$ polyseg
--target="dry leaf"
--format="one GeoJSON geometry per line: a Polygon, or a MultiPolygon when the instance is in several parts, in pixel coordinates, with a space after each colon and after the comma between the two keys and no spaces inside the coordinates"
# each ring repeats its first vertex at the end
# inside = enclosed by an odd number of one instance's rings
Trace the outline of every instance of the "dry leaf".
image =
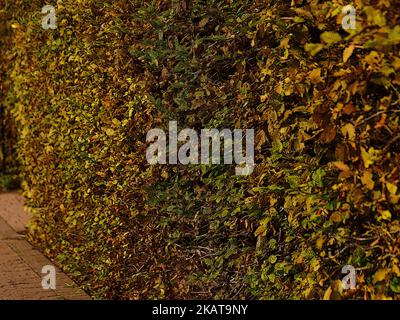
{"type": "Polygon", "coordinates": [[[343,62],[346,63],[351,56],[353,52],[355,47],[354,46],[352,43],[351,45],[344,50],[343,55],[343,62]]]}
{"type": "Polygon", "coordinates": [[[355,139],[356,134],[355,133],[355,128],[351,123],[347,123],[347,124],[343,126],[341,130],[343,135],[349,139],[350,141],[354,141],[355,139]]]}
{"type": "Polygon", "coordinates": [[[330,297],[332,293],[332,289],[333,288],[329,287],[328,288],[325,292],[323,298],[323,300],[330,300],[330,297]]]}
{"type": "Polygon", "coordinates": [[[336,167],[342,171],[350,171],[350,170],[349,166],[344,163],[341,161],[336,161],[331,163],[336,166],[336,167]]]}
{"type": "Polygon", "coordinates": [[[364,172],[361,178],[361,181],[369,190],[373,190],[374,186],[373,175],[372,173],[368,171],[364,171],[364,172]]]}
{"type": "Polygon", "coordinates": [[[317,84],[321,82],[324,82],[324,80],[321,76],[321,70],[322,69],[318,68],[313,70],[309,73],[309,77],[311,81],[315,84],[317,84]]]}

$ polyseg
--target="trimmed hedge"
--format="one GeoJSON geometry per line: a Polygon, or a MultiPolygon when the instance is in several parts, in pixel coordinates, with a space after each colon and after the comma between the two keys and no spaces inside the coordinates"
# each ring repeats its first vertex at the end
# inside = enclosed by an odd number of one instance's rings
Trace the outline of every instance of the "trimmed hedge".
{"type": "Polygon", "coordinates": [[[30,230],[30,240],[68,271],[93,295],[102,298],[135,299],[139,298],[334,299],[346,298],[375,299],[397,298],[400,291],[399,154],[400,138],[399,117],[400,49],[399,3],[395,1],[356,1],[357,30],[344,31],[341,27],[343,1],[225,1],[219,0],[197,1],[123,1],[69,0],[56,2],[57,30],[43,30],[40,25],[42,0],[8,0],[0,12],[7,15],[7,27],[11,34],[0,58],[7,68],[5,108],[13,113],[18,129],[18,152],[25,196],[35,218],[30,230]],[[166,128],[170,120],[177,120],[180,128],[254,128],[256,132],[256,168],[251,176],[234,176],[234,166],[214,165],[147,165],[145,134],[152,128],[166,128]],[[357,269],[357,289],[343,290],[341,268],[349,263],[357,269]]]}
{"type": "Polygon", "coordinates": [[[10,108],[5,108],[6,103],[4,101],[6,93],[9,89],[6,85],[6,79],[9,77],[8,72],[10,69],[10,61],[6,61],[4,56],[7,49],[7,38],[9,40],[10,32],[6,25],[6,18],[5,11],[1,9],[0,14],[0,55],[2,58],[0,68],[0,191],[6,190],[12,188],[18,187],[18,163],[15,156],[16,150],[15,148],[17,139],[15,124],[13,118],[10,113],[10,108]]]}

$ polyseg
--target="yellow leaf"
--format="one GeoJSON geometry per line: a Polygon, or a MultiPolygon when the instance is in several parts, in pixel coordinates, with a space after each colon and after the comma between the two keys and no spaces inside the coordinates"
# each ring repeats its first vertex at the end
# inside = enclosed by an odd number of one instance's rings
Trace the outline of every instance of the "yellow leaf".
{"type": "Polygon", "coordinates": [[[339,33],[334,32],[330,32],[326,31],[328,32],[323,32],[321,35],[321,40],[328,44],[333,44],[338,42],[342,40],[342,39],[339,33]]]}
{"type": "Polygon", "coordinates": [[[369,151],[368,153],[365,148],[361,147],[361,156],[363,160],[365,168],[367,168],[374,163],[372,155],[373,151],[373,150],[372,146],[369,151]]]}
{"type": "Polygon", "coordinates": [[[267,97],[267,95],[261,95],[260,98],[260,102],[263,103],[266,101],[267,97]]]}
{"type": "Polygon", "coordinates": [[[270,218],[268,217],[263,219],[262,219],[259,226],[256,230],[255,232],[255,236],[258,236],[262,237],[266,235],[267,231],[267,226],[270,220],[270,218]]]}
{"type": "Polygon", "coordinates": [[[353,52],[355,47],[354,46],[352,43],[351,45],[344,50],[343,55],[343,62],[345,62],[346,63],[351,56],[353,52]]]}
{"type": "Polygon", "coordinates": [[[99,171],[95,173],[97,174],[95,175],[97,175],[103,178],[106,176],[106,173],[99,171]]]}
{"type": "Polygon", "coordinates": [[[266,234],[266,227],[265,225],[261,225],[256,229],[255,234],[255,236],[265,236],[266,234]]]}
{"type": "Polygon", "coordinates": [[[386,182],[386,187],[390,193],[392,195],[396,195],[397,191],[397,189],[398,189],[396,185],[389,182],[386,182]]]}
{"type": "Polygon", "coordinates": [[[400,58],[396,57],[394,57],[394,62],[393,60],[392,65],[395,69],[397,72],[400,68],[400,58]]]}
{"type": "Polygon", "coordinates": [[[168,172],[164,171],[162,171],[161,176],[162,177],[166,179],[169,177],[169,176],[168,172]]]}
{"type": "Polygon", "coordinates": [[[108,136],[113,136],[115,133],[116,132],[112,129],[106,129],[106,131],[105,131],[108,136]]]}
{"type": "Polygon", "coordinates": [[[301,9],[302,8],[297,8],[293,10],[299,15],[307,18],[312,19],[314,18],[312,14],[307,10],[301,9]]]}
{"type": "Polygon", "coordinates": [[[323,300],[330,300],[330,297],[332,292],[332,288],[331,287],[327,287],[329,288],[325,291],[323,298],[323,300]]]}
{"type": "Polygon", "coordinates": [[[373,278],[373,282],[374,284],[381,281],[385,280],[386,276],[390,273],[391,270],[386,268],[387,269],[380,269],[374,274],[373,278]]]}
{"type": "Polygon", "coordinates": [[[374,66],[374,65],[379,63],[381,59],[379,53],[375,51],[371,51],[364,59],[370,66],[374,66]]]}
{"type": "Polygon", "coordinates": [[[309,78],[314,84],[318,84],[320,82],[324,82],[323,78],[321,76],[321,70],[322,69],[318,68],[313,70],[309,73],[309,78]]]}
{"type": "Polygon", "coordinates": [[[343,135],[346,137],[347,136],[350,141],[354,141],[355,139],[356,133],[355,128],[351,123],[347,123],[347,124],[343,126],[341,130],[343,135]]]}
{"type": "Polygon", "coordinates": [[[383,12],[371,6],[366,6],[364,9],[365,14],[366,12],[367,18],[369,23],[372,23],[381,27],[386,25],[386,18],[383,12]]]}
{"type": "Polygon", "coordinates": [[[280,44],[280,48],[286,49],[290,47],[289,44],[289,39],[290,38],[286,37],[285,38],[281,40],[280,44]]]}
{"type": "Polygon", "coordinates": [[[391,203],[394,204],[398,204],[400,199],[400,195],[390,195],[390,197],[389,198],[391,203]]]}
{"type": "Polygon", "coordinates": [[[391,44],[395,45],[400,43],[400,26],[398,25],[393,28],[394,29],[389,30],[389,32],[388,37],[391,44]]]}
{"type": "Polygon", "coordinates": [[[390,211],[389,210],[385,210],[381,212],[380,211],[381,217],[382,219],[387,220],[391,220],[392,216],[390,211]]]}
{"type": "Polygon", "coordinates": [[[374,182],[372,173],[368,171],[364,171],[364,172],[361,178],[361,182],[370,190],[373,190],[374,186],[374,182]]]}
{"type": "Polygon", "coordinates": [[[319,43],[307,43],[304,48],[306,52],[308,52],[313,56],[314,56],[323,49],[323,45],[319,43]]]}
{"type": "Polygon", "coordinates": [[[278,86],[276,87],[276,91],[278,94],[282,94],[283,92],[283,86],[282,82],[279,82],[278,86]]]}
{"type": "Polygon", "coordinates": [[[324,243],[324,239],[322,236],[318,238],[316,242],[316,246],[320,251],[322,248],[324,243]]]}

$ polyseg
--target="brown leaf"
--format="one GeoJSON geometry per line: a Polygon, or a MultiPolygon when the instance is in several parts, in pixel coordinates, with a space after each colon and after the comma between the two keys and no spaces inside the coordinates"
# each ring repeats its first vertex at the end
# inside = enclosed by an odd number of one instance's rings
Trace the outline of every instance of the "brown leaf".
{"type": "Polygon", "coordinates": [[[330,219],[333,222],[337,223],[341,222],[341,217],[339,213],[335,212],[331,214],[330,219]]]}
{"type": "Polygon", "coordinates": [[[318,68],[313,70],[309,73],[309,79],[310,79],[312,83],[317,84],[321,82],[322,82],[323,84],[324,80],[321,76],[321,70],[322,69],[318,68]]]}
{"type": "Polygon", "coordinates": [[[345,144],[339,144],[336,146],[335,153],[336,159],[339,161],[345,162],[345,161],[349,160],[349,149],[347,145],[345,144]]]}
{"type": "Polygon", "coordinates": [[[321,142],[325,143],[329,143],[333,141],[336,137],[337,132],[336,128],[332,125],[329,125],[329,126],[325,128],[321,135],[321,142]]]}
{"type": "Polygon", "coordinates": [[[347,115],[349,115],[355,112],[356,110],[356,109],[351,101],[350,103],[346,104],[344,108],[343,109],[343,113],[347,115]]]}
{"type": "Polygon", "coordinates": [[[341,161],[336,161],[331,164],[335,165],[339,170],[344,171],[350,171],[350,170],[349,166],[344,163],[341,161]]]}
{"type": "Polygon", "coordinates": [[[355,132],[355,128],[351,123],[347,123],[347,124],[343,126],[341,130],[343,135],[349,139],[350,141],[354,141],[356,135],[355,132]]]}

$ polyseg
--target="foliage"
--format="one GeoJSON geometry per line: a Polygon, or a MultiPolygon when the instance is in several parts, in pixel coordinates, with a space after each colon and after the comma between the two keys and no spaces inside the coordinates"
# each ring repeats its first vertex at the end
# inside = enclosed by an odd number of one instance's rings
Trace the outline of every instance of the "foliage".
{"type": "Polygon", "coordinates": [[[10,108],[6,108],[4,100],[5,98],[5,94],[9,89],[6,84],[6,79],[8,76],[9,65],[10,61],[6,61],[3,55],[7,47],[6,39],[8,39],[9,33],[5,23],[6,20],[5,13],[2,9],[0,12],[0,56],[2,56],[2,64],[0,64],[0,145],[0,191],[1,191],[18,187],[18,162],[15,156],[15,149],[17,138],[15,123],[10,113],[10,108]]]}
{"type": "Polygon", "coordinates": [[[56,3],[58,27],[55,31],[41,30],[40,0],[8,0],[0,12],[8,14],[9,44],[0,59],[7,62],[6,97],[2,103],[14,116],[19,133],[18,150],[25,194],[35,218],[29,238],[74,275],[94,295],[104,298],[200,298],[383,299],[398,298],[400,277],[399,262],[399,149],[400,145],[399,110],[400,28],[397,24],[400,6],[396,1],[353,1],[357,11],[357,29],[345,31],[341,27],[343,1],[294,0],[290,1],[203,0],[193,1],[125,1],[69,0],[56,3]],[[256,128],[256,170],[250,177],[234,176],[234,166],[148,166],[145,157],[147,130],[158,127],[166,128],[169,120],[177,120],[181,128],[256,128]],[[347,263],[357,268],[357,289],[345,291],[340,285],[341,269],[347,263]]]}

